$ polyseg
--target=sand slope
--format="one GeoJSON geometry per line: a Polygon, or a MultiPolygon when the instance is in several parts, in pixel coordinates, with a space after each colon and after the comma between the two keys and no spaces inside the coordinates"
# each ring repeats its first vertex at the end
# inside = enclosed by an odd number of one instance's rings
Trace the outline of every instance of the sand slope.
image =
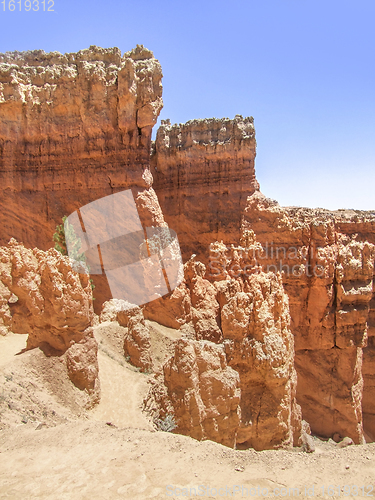
{"type": "Polygon", "coordinates": [[[353,488],[340,491],[351,493],[345,498],[356,497],[354,485],[367,487],[358,496],[375,496],[375,444],[338,449],[336,445],[315,439],[316,453],[304,454],[300,449],[275,451],[233,450],[212,442],[198,442],[188,437],[156,431],[141,409],[142,399],[146,393],[148,376],[138,372],[124,361],[115,345],[107,342],[105,334],[99,334],[99,359],[102,394],[102,401],[94,410],[87,412],[80,410],[79,391],[64,377],[58,360],[45,357],[39,349],[17,355],[26,337],[12,335],[0,339],[0,392],[3,396],[1,420],[4,425],[0,435],[0,499],[11,499],[129,499],[141,499],[190,498],[210,498],[269,498],[278,496],[306,498],[305,487],[309,487],[310,498],[323,498],[321,487],[335,486],[334,494],[325,498],[339,498],[338,485],[348,485],[353,488]],[[21,397],[12,411],[6,405],[16,397],[15,387],[21,397]],[[23,405],[30,410],[28,419],[21,420],[19,409],[23,405]],[[239,489],[235,494],[233,489],[237,484],[239,489]]]}

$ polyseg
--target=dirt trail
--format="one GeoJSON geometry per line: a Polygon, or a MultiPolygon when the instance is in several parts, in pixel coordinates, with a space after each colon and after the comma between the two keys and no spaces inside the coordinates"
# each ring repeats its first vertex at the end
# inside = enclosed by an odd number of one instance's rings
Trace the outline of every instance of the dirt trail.
{"type": "Polygon", "coordinates": [[[152,430],[152,425],[141,411],[141,407],[144,395],[147,393],[148,387],[146,375],[133,371],[125,366],[121,366],[116,360],[110,358],[107,354],[100,350],[98,354],[99,368],[101,388],[101,398],[100,402],[95,409],[90,412],[90,416],[92,420],[110,422],[119,427],[127,427],[152,430]]]}

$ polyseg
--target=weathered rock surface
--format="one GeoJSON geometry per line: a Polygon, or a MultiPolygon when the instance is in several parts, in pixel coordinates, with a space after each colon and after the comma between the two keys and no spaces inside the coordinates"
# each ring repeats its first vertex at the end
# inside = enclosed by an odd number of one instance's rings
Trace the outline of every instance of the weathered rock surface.
{"type": "Polygon", "coordinates": [[[137,310],[140,308],[124,300],[120,299],[110,299],[103,304],[102,309],[100,316],[100,322],[102,323],[108,321],[117,321],[123,326],[128,326],[128,321],[129,315],[133,310],[137,310]]]}
{"type": "Polygon", "coordinates": [[[139,367],[143,372],[152,371],[151,342],[149,329],[145,322],[145,320],[141,308],[137,307],[129,311],[129,313],[126,318],[120,318],[119,322],[121,326],[127,326],[128,330],[124,338],[124,355],[130,357],[130,361],[133,365],[139,367]]]}
{"type": "Polygon", "coordinates": [[[93,335],[93,329],[89,328],[85,332],[84,338],[70,347],[66,353],[68,374],[75,386],[82,390],[86,389],[89,394],[94,396],[96,400],[92,401],[96,403],[99,399],[100,390],[99,377],[99,369],[97,356],[98,352],[98,345],[93,335]]]}
{"type": "Polygon", "coordinates": [[[174,290],[171,294],[151,302],[144,306],[144,314],[147,319],[157,322],[170,328],[178,329],[191,319],[191,300],[190,293],[184,281],[181,285],[174,289],[174,290]]]}
{"type": "Polygon", "coordinates": [[[306,453],[311,453],[315,452],[315,445],[313,439],[311,435],[311,430],[310,426],[306,421],[302,421],[302,430],[301,434],[302,448],[306,453]]]}
{"type": "Polygon", "coordinates": [[[220,315],[219,304],[216,297],[217,291],[211,282],[204,278],[206,271],[206,266],[202,263],[196,260],[196,255],[193,255],[184,266],[184,279],[180,285],[168,296],[145,305],[144,312],[147,319],[154,320],[166,326],[177,329],[186,324],[190,324],[195,332],[194,338],[198,340],[209,340],[215,342],[222,341],[222,333],[219,326],[220,322],[220,315]]]}
{"type": "Polygon", "coordinates": [[[166,119],[158,129],[151,162],[155,188],[164,214],[169,225],[177,232],[185,261],[194,253],[198,255],[198,259],[206,263],[209,244],[218,239],[228,243],[239,240],[242,212],[246,205],[247,196],[260,188],[255,176],[254,162],[256,151],[255,131],[252,117],[246,119],[239,115],[232,119],[217,119],[193,120],[184,124],[172,125],[166,119]]]}
{"type": "Polygon", "coordinates": [[[126,328],[124,335],[124,341],[123,346],[125,358],[129,358],[130,363],[145,372],[152,371],[153,363],[151,353],[151,341],[149,329],[145,322],[142,308],[136,305],[130,303],[124,300],[112,299],[104,303],[100,319],[102,323],[106,321],[117,321],[119,325],[126,328]]]}
{"type": "Polygon", "coordinates": [[[373,335],[375,231],[375,215],[365,212],[343,211],[331,212],[322,209],[284,208],[256,192],[248,201],[243,223],[242,242],[254,231],[264,250],[259,252],[250,245],[250,259],[247,250],[229,248],[227,272],[240,254],[240,273],[246,269],[246,263],[251,262],[249,272],[259,269],[282,273],[284,286],[290,300],[291,328],[295,338],[296,355],[295,360],[298,377],[297,398],[302,408],[303,416],[310,424],[313,433],[328,437],[337,432],[343,436],[347,435],[357,443],[363,442],[362,415],[362,403],[369,434],[373,435],[372,382],[374,372],[370,361],[373,347],[366,347],[368,335],[373,335]],[[366,368],[362,371],[362,350],[366,352],[366,368]]]}
{"type": "Polygon", "coordinates": [[[364,382],[364,386],[362,403],[363,421],[364,428],[367,435],[372,441],[375,441],[375,363],[375,336],[370,336],[368,340],[368,346],[363,349],[363,358],[362,371],[364,382]]]}
{"type": "Polygon", "coordinates": [[[223,336],[226,340],[228,363],[240,373],[241,383],[241,393],[242,424],[237,441],[259,450],[267,448],[293,445],[294,439],[299,437],[293,435],[293,413],[298,412],[295,398],[297,378],[294,366],[294,342],[289,326],[290,322],[288,300],[282,286],[281,279],[272,273],[266,274],[252,275],[244,284],[244,291],[235,293],[223,306],[221,312],[223,336]]]}
{"type": "MultiPolygon", "coordinates": [[[[291,429],[299,411],[296,401],[301,405],[303,418],[309,422],[313,433],[330,438],[336,433],[348,437],[358,444],[364,441],[364,435],[373,440],[375,435],[374,379],[374,303],[375,217],[372,213],[348,211],[331,212],[321,209],[284,208],[257,192],[249,198],[243,221],[240,244],[210,243],[210,262],[205,271],[201,263],[190,267],[191,277],[185,276],[185,281],[180,288],[179,295],[186,297],[189,289],[190,301],[189,315],[181,316],[185,322],[192,322],[194,285],[198,291],[207,280],[215,285],[217,292],[209,302],[210,308],[196,301],[196,315],[209,310],[208,315],[220,328],[222,335],[217,337],[216,342],[234,342],[234,357],[241,355],[242,346],[235,341],[248,329],[250,310],[261,310],[263,301],[254,304],[254,298],[248,299],[248,284],[268,272],[281,273],[284,287],[290,302],[291,327],[296,351],[289,363],[295,365],[298,375],[298,386],[294,375],[288,376],[291,387],[289,401],[291,429]]],[[[241,386],[245,377],[257,377],[262,369],[250,367],[251,352],[244,353],[246,368],[236,368],[227,352],[228,365],[240,372],[241,386]]],[[[270,444],[253,442],[250,432],[244,431],[242,423],[236,438],[237,446],[242,441],[247,445],[263,448],[270,444]]],[[[163,302],[164,307],[173,309],[177,302],[172,295],[163,302]]],[[[241,408],[241,420],[246,421],[246,408],[241,408]]],[[[249,379],[243,386],[254,392],[249,379]]],[[[266,395],[268,391],[263,387],[259,394],[266,395]]],[[[256,402],[253,394],[246,401],[256,402]]],[[[262,326],[261,317],[254,323],[262,326]]],[[[210,290],[206,284],[203,290],[210,290]]]]}
{"type": "MultiPolygon", "coordinates": [[[[152,184],[150,165],[151,130],[162,107],[161,66],[150,51],[140,46],[122,55],[118,48],[105,49],[93,46],[77,53],[62,54],[55,52],[47,54],[43,51],[19,52],[0,54],[0,210],[2,214],[2,226],[0,244],[5,244],[12,236],[21,241],[28,247],[37,247],[46,250],[52,246],[52,236],[62,217],[99,198],[126,189],[132,189],[142,224],[146,226],[161,226],[165,224],[152,184]]],[[[96,309],[99,313],[102,302],[112,298],[105,277],[96,276],[95,281],[96,309]]]]}
{"type": "Polygon", "coordinates": [[[98,398],[99,390],[97,352],[97,344],[93,336],[91,327],[94,317],[92,302],[92,291],[88,275],[80,274],[73,271],[69,259],[53,249],[46,252],[38,249],[27,249],[12,238],[8,246],[0,248],[0,277],[1,305],[0,318],[2,332],[12,331],[15,333],[28,334],[27,349],[39,347],[48,355],[66,356],[69,377],[78,388],[87,390],[94,400],[98,398]]]}
{"type": "Polygon", "coordinates": [[[154,391],[154,395],[161,394],[165,397],[158,401],[164,411],[163,416],[171,406],[176,421],[178,432],[199,439],[210,439],[231,447],[235,446],[237,430],[240,422],[240,409],[239,404],[240,398],[239,377],[238,373],[227,365],[224,347],[208,341],[200,341],[181,339],[176,345],[174,356],[167,361],[163,368],[163,381],[166,387],[166,393],[154,391]]]}
{"type": "MultiPolygon", "coordinates": [[[[249,447],[260,449],[296,446],[301,440],[301,413],[296,401],[296,372],[294,368],[294,342],[289,326],[290,322],[288,300],[282,286],[281,277],[271,273],[255,274],[246,279],[217,281],[214,285],[204,278],[205,265],[192,259],[185,265],[185,280],[179,287],[181,294],[190,296],[190,316],[184,316],[185,326],[190,325],[192,330],[186,330],[181,340],[177,342],[174,355],[164,366],[162,374],[157,375],[149,396],[148,406],[152,406],[151,401],[156,401],[162,417],[174,414],[178,432],[200,439],[211,439],[230,446],[249,447]]],[[[177,300],[172,296],[168,300],[172,302],[177,300]]]]}
{"type": "Polygon", "coordinates": [[[12,332],[28,334],[27,348],[31,349],[45,343],[57,351],[64,352],[69,348],[72,343],[82,340],[85,331],[93,322],[92,293],[88,275],[80,274],[73,271],[68,258],[53,249],[46,252],[38,249],[27,249],[12,238],[9,245],[0,249],[2,293],[3,311],[1,320],[12,332]]]}

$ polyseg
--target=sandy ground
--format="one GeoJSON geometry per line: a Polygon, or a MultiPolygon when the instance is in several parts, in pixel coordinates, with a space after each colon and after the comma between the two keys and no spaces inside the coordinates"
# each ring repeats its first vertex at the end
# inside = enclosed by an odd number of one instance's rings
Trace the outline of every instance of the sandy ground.
{"type": "Polygon", "coordinates": [[[236,451],[208,441],[198,442],[186,437],[160,432],[153,432],[128,428],[115,428],[99,422],[72,422],[55,427],[37,430],[31,425],[25,425],[2,434],[0,438],[0,484],[1,498],[24,499],[44,498],[53,499],[148,499],[183,498],[183,487],[194,499],[194,487],[198,498],[199,485],[205,486],[201,490],[201,498],[218,498],[226,496],[213,489],[223,488],[229,498],[246,498],[246,488],[249,492],[248,498],[256,498],[282,496],[323,498],[321,487],[335,486],[335,494],[324,498],[339,498],[338,489],[342,484],[341,496],[344,496],[345,484],[351,488],[351,498],[355,496],[354,485],[365,486],[364,492],[374,495],[375,474],[374,469],[375,445],[353,446],[339,450],[322,445],[313,455],[295,451],[272,451],[256,452],[252,450],[236,451]],[[236,484],[241,490],[235,494],[231,494],[236,484]],[[310,488],[310,495],[305,494],[305,487],[310,488]]]}
{"type": "Polygon", "coordinates": [[[5,337],[0,336],[0,367],[2,368],[7,365],[13,362],[16,355],[22,351],[26,347],[27,335],[20,335],[10,334],[5,337]]]}
{"type": "Polygon", "coordinates": [[[104,342],[105,337],[100,335],[100,328],[96,335],[99,342],[99,348],[98,355],[101,390],[101,399],[99,404],[89,413],[89,419],[111,423],[119,427],[138,428],[153,430],[153,426],[146,416],[141,410],[143,399],[148,390],[148,386],[147,381],[149,377],[139,372],[124,361],[114,346],[104,342]]]}
{"type": "MultiPolygon", "coordinates": [[[[70,411],[57,421],[45,416],[45,424],[40,422],[40,415],[25,420],[9,419],[9,425],[0,432],[0,499],[78,499],[251,498],[295,497],[304,498],[375,497],[375,443],[338,449],[335,444],[314,439],[317,451],[311,454],[304,453],[300,449],[256,452],[252,450],[233,450],[209,441],[199,442],[187,437],[156,431],[141,410],[142,400],[147,391],[147,377],[123,361],[119,353],[121,341],[108,343],[108,330],[96,334],[100,343],[99,358],[102,393],[101,403],[91,412],[79,414],[79,398],[68,380],[64,383],[59,374],[59,394],[51,393],[53,386],[46,385],[48,370],[56,370],[59,362],[48,360],[47,365],[39,350],[16,355],[24,347],[25,336],[12,336],[0,338],[0,393],[9,403],[9,393],[14,394],[15,384],[25,402],[36,413],[33,404],[41,401],[58,416],[61,403],[65,401],[70,411]],[[23,393],[19,378],[24,373],[28,380],[23,393]],[[31,371],[30,367],[41,366],[46,374],[41,378],[39,370],[31,371]],[[37,391],[39,399],[29,400],[31,390],[37,391]]],[[[17,407],[11,415],[17,415],[17,407]]]]}

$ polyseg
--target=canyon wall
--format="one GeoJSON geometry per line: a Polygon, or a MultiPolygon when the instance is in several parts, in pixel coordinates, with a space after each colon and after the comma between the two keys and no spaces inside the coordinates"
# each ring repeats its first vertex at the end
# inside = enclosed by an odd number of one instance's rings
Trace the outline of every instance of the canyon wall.
{"type": "Polygon", "coordinates": [[[78,208],[96,199],[131,187],[144,225],[163,225],[164,221],[153,189],[149,163],[151,132],[162,106],[161,66],[150,51],[141,46],[122,55],[118,48],[106,49],[93,46],[88,49],[63,55],[57,52],[47,53],[43,51],[19,52],[0,54],[0,209],[2,216],[1,244],[7,243],[12,236],[21,241],[27,246],[46,249],[52,246],[52,236],[63,215],[68,215],[78,208]]]}
{"type": "Polygon", "coordinates": [[[347,434],[356,442],[363,442],[362,413],[365,433],[371,438],[375,438],[373,393],[375,369],[374,364],[375,309],[374,280],[375,240],[375,213],[355,211],[342,211],[332,212],[321,209],[287,208],[279,206],[276,202],[257,193],[249,197],[243,220],[241,245],[212,249],[210,272],[212,279],[221,279],[219,272],[231,276],[263,271],[280,272],[283,277],[283,283],[290,302],[291,327],[295,341],[295,363],[298,375],[297,400],[302,408],[303,417],[310,423],[312,431],[322,436],[331,437],[336,431],[343,437],[347,434]],[[258,243],[254,248],[254,237],[258,243]]]}
{"type": "Polygon", "coordinates": [[[259,189],[254,166],[256,151],[255,131],[252,117],[247,118],[237,115],[233,120],[216,118],[190,121],[184,124],[171,125],[169,120],[164,120],[158,130],[152,153],[151,165],[154,184],[162,210],[170,227],[177,232],[184,260],[188,260],[193,253],[201,260],[207,263],[208,248],[210,243],[217,240],[229,243],[239,240],[242,212],[246,205],[247,197],[259,189]]]}
{"type": "MultiPolygon", "coordinates": [[[[0,54],[0,209],[2,216],[0,244],[4,244],[14,237],[28,247],[47,249],[53,246],[52,236],[62,217],[99,198],[127,189],[132,189],[143,226],[161,226],[165,224],[156,195],[152,187],[152,176],[150,172],[150,154],[151,132],[163,105],[162,101],[161,66],[150,51],[140,45],[122,56],[118,48],[104,49],[93,46],[88,49],[63,55],[57,52],[47,53],[43,51],[19,52],[0,54]]],[[[112,297],[106,277],[97,275],[95,280],[95,309],[99,313],[102,302],[112,297]]]]}

